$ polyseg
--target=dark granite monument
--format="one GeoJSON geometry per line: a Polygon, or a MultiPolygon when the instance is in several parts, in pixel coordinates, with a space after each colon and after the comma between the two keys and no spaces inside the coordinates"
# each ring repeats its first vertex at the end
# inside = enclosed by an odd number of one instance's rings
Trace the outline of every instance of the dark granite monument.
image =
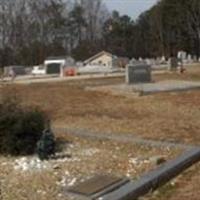
{"type": "Polygon", "coordinates": [[[146,83],[152,82],[151,81],[151,66],[146,64],[139,64],[135,65],[127,65],[126,70],[126,83],[129,84],[146,83]]]}
{"type": "Polygon", "coordinates": [[[178,66],[178,59],[175,57],[171,57],[170,60],[170,70],[172,71],[176,71],[178,66]]]}

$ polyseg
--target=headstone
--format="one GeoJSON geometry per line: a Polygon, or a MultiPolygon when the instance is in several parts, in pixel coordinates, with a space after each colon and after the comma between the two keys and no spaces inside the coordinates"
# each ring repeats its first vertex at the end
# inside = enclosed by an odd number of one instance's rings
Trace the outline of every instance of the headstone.
{"type": "Polygon", "coordinates": [[[155,65],[160,65],[161,60],[158,56],[155,60],[155,65]]]}
{"type": "Polygon", "coordinates": [[[136,62],[138,60],[133,57],[129,62],[132,63],[136,62]]]}
{"type": "Polygon", "coordinates": [[[110,192],[120,188],[122,186],[129,182],[130,181],[126,178],[121,178],[108,175],[97,175],[87,180],[69,188],[67,192],[73,194],[71,195],[79,196],[81,200],[82,199],[86,199],[90,200],[97,199],[104,195],[108,194],[110,192]]]}
{"type": "Polygon", "coordinates": [[[170,60],[170,70],[172,71],[176,71],[178,66],[178,59],[175,57],[171,57],[170,60]]]}
{"type": "Polygon", "coordinates": [[[142,62],[143,62],[143,60],[140,56],[139,58],[139,61],[142,62]]]}
{"type": "Polygon", "coordinates": [[[152,65],[156,65],[156,61],[155,58],[153,58],[151,59],[152,65]]]}
{"type": "Polygon", "coordinates": [[[182,67],[183,67],[183,64],[186,63],[187,55],[187,53],[186,52],[181,50],[181,52],[180,50],[177,54],[178,64],[179,65],[182,67]]]}
{"type": "Polygon", "coordinates": [[[72,67],[75,66],[75,62],[74,58],[70,57],[72,56],[67,56],[66,58],[65,65],[68,66],[72,67]]]}
{"type": "Polygon", "coordinates": [[[192,63],[192,58],[191,54],[188,54],[187,57],[187,63],[190,63],[188,64],[192,63]]]}
{"type": "Polygon", "coordinates": [[[129,62],[130,65],[135,65],[141,63],[141,61],[137,60],[134,58],[132,58],[129,62]]]}
{"type": "Polygon", "coordinates": [[[162,62],[166,62],[166,60],[165,56],[162,56],[161,59],[162,62]]]}
{"type": "Polygon", "coordinates": [[[187,54],[185,51],[179,51],[177,55],[177,58],[181,60],[186,60],[187,54]]]}
{"type": "Polygon", "coordinates": [[[147,59],[149,58],[145,59],[145,63],[148,65],[152,65],[151,59],[147,59]]]}
{"type": "Polygon", "coordinates": [[[167,64],[167,61],[165,56],[162,56],[160,62],[160,64],[167,64]]]}
{"type": "Polygon", "coordinates": [[[198,62],[198,59],[196,55],[194,55],[193,58],[193,60],[195,63],[198,62]]]}
{"type": "Polygon", "coordinates": [[[146,64],[140,64],[136,65],[127,65],[126,70],[126,82],[127,84],[142,83],[146,83],[151,82],[151,66],[146,64]]]}

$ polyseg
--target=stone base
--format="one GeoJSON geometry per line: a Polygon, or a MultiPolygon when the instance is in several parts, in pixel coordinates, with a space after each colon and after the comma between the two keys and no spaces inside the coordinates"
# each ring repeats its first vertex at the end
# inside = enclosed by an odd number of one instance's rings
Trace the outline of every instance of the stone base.
{"type": "Polygon", "coordinates": [[[150,83],[132,84],[128,84],[130,85],[125,84],[113,85],[105,86],[91,87],[87,87],[86,90],[90,90],[108,93],[110,93],[114,95],[136,96],[139,96],[151,94],[165,92],[173,92],[188,91],[196,89],[200,89],[200,82],[188,81],[168,80],[166,81],[162,81],[154,83],[150,83]]]}

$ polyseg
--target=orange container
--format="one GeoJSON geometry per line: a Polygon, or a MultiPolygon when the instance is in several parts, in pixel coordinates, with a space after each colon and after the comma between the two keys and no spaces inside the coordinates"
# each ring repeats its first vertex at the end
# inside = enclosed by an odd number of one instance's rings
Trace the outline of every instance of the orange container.
{"type": "Polygon", "coordinates": [[[76,70],[73,68],[68,68],[65,72],[65,76],[75,76],[76,74],[76,70]]]}

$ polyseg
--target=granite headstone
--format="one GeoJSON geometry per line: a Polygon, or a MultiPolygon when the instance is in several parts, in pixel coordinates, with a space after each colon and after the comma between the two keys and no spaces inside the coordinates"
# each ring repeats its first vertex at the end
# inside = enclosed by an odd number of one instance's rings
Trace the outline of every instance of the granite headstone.
{"type": "Polygon", "coordinates": [[[151,82],[151,66],[146,64],[138,64],[136,65],[127,65],[126,70],[126,83],[128,84],[145,83],[151,82]]]}
{"type": "Polygon", "coordinates": [[[178,66],[178,59],[175,57],[171,57],[170,60],[170,70],[172,71],[176,71],[178,66]]]}

